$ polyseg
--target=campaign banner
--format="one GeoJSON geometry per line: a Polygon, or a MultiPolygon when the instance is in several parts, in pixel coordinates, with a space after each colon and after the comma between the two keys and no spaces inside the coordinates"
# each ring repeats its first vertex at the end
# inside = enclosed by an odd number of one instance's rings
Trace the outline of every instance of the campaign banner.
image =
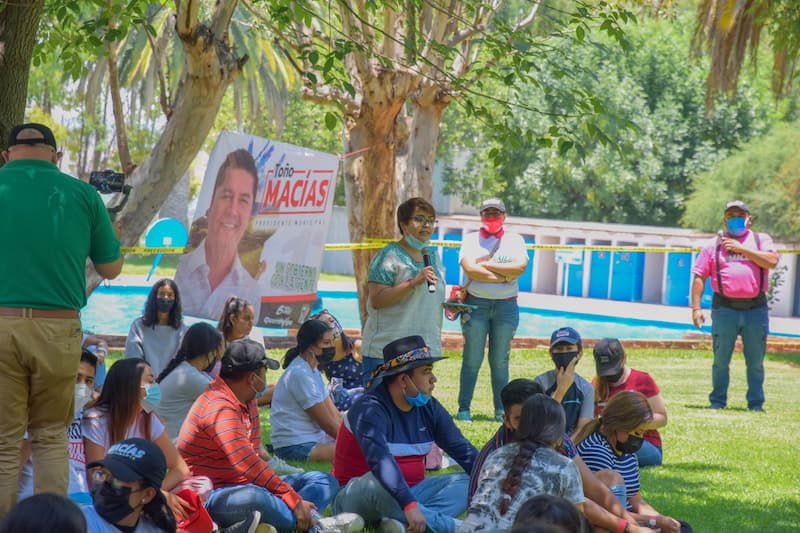
{"type": "Polygon", "coordinates": [[[218,320],[229,297],[234,296],[248,300],[254,307],[255,325],[280,328],[295,327],[305,321],[317,299],[316,291],[331,214],[339,160],[333,155],[241,133],[222,132],[210,155],[189,234],[188,251],[180,257],[175,279],[180,291],[184,314],[218,320]]]}

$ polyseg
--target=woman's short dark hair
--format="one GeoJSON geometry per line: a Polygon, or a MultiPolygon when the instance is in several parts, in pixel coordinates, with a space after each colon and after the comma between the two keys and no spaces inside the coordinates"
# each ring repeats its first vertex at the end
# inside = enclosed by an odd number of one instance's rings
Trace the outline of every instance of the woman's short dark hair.
{"type": "Polygon", "coordinates": [[[174,305],[170,311],[168,325],[177,330],[180,328],[182,321],[182,307],[180,294],[178,286],[175,281],[169,278],[163,278],[157,282],[152,286],[145,304],[142,319],[143,324],[148,327],[153,327],[158,324],[157,294],[160,288],[164,286],[169,286],[173,291],[175,295],[174,305]]]}
{"type": "Polygon", "coordinates": [[[17,503],[0,523],[0,533],[37,533],[44,532],[75,533],[87,533],[87,524],[86,519],[78,506],[66,497],[50,493],[38,493],[17,503]]]}
{"type": "Polygon", "coordinates": [[[435,217],[436,215],[435,209],[431,203],[424,199],[419,197],[414,197],[402,203],[398,206],[396,216],[398,228],[400,231],[401,235],[404,234],[401,225],[409,223],[416,210],[422,211],[431,216],[435,217]]]}
{"type": "Polygon", "coordinates": [[[559,531],[581,533],[588,530],[581,514],[572,503],[561,497],[549,494],[540,494],[525,501],[518,511],[510,531],[517,533],[530,532],[534,527],[538,531],[559,531]]]}
{"type": "Polygon", "coordinates": [[[296,334],[297,344],[295,347],[289,349],[284,356],[282,366],[285,370],[297,356],[318,342],[323,338],[324,334],[332,329],[327,323],[317,319],[310,319],[303,323],[296,334]]]}

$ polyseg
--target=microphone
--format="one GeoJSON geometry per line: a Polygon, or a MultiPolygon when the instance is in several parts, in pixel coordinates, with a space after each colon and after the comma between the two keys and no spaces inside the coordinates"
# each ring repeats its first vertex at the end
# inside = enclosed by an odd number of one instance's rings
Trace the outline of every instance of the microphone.
{"type": "MultiPolygon", "coordinates": [[[[427,267],[432,265],[431,255],[433,250],[429,247],[426,247],[421,250],[423,258],[424,265],[427,267]]],[[[436,283],[429,281],[427,281],[428,287],[428,292],[433,294],[436,290],[436,283]]]]}

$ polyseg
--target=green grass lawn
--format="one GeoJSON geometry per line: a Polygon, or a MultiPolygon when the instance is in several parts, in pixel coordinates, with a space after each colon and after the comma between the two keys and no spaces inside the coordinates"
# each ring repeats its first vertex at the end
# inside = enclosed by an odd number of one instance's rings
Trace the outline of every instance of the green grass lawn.
{"type": "MultiPolygon", "coordinates": [[[[769,354],[766,363],[766,414],[752,413],[746,410],[744,365],[740,354],[735,354],[732,366],[728,409],[718,413],[705,409],[710,385],[711,353],[707,351],[684,351],[660,349],[630,350],[628,357],[632,367],[651,373],[659,386],[668,409],[669,425],[661,431],[664,442],[664,466],[642,470],[642,496],[662,513],[688,521],[698,533],[762,533],[795,532],[800,524],[800,456],[797,452],[797,441],[800,433],[800,354],[769,354]]],[[[484,363],[476,389],[472,423],[458,423],[465,436],[480,448],[496,429],[491,401],[488,365],[484,363]]],[[[460,368],[460,354],[448,353],[451,357],[434,365],[438,381],[434,394],[452,414],[457,410],[458,377],[460,368]]],[[[546,352],[539,350],[516,350],[512,352],[511,377],[533,377],[551,367],[546,352]]],[[[578,372],[588,379],[594,374],[590,355],[577,366],[578,372]]],[[[308,469],[328,470],[331,465],[317,463],[304,465],[308,469]]],[[[268,439],[268,411],[263,411],[264,435],[268,439]]],[[[269,372],[268,380],[275,382],[278,372],[269,372]]],[[[282,353],[274,351],[273,356],[281,357],[282,353]]]]}

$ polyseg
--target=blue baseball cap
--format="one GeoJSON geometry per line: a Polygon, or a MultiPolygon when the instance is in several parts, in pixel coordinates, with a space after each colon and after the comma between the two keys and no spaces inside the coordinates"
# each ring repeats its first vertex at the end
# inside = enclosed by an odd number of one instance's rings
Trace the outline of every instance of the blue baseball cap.
{"type": "Polygon", "coordinates": [[[568,327],[563,327],[556,330],[551,334],[550,347],[551,348],[557,344],[562,343],[576,344],[581,351],[582,349],[582,343],[580,335],[574,328],[568,327]]]}

